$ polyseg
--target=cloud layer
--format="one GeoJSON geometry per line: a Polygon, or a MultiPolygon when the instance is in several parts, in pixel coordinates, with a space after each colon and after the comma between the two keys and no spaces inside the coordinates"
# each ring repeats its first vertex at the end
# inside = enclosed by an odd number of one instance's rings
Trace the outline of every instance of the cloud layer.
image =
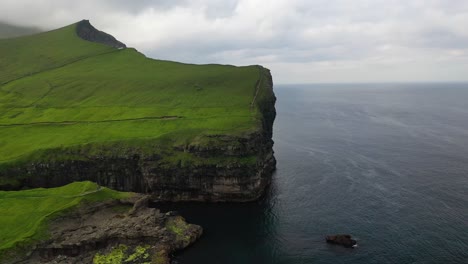
{"type": "Polygon", "coordinates": [[[54,0],[1,0],[0,19],[16,25],[37,26],[47,30],[73,23],[85,18],[98,28],[111,34],[128,45],[136,48],[150,57],[196,63],[216,63],[246,65],[251,64],[261,64],[272,69],[276,83],[379,81],[468,81],[468,0],[270,0],[179,0],[134,1],[114,0],[95,1],[91,0],[72,1],[54,0]]]}

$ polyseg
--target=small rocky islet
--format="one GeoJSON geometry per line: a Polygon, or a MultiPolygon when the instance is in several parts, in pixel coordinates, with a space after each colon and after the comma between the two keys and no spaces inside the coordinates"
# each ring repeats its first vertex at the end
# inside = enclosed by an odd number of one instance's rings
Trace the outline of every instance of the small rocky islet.
{"type": "Polygon", "coordinates": [[[348,234],[338,234],[336,235],[332,235],[326,236],[325,240],[326,240],[327,243],[341,245],[347,248],[355,248],[357,245],[357,241],[353,239],[352,240],[352,236],[348,234]]]}

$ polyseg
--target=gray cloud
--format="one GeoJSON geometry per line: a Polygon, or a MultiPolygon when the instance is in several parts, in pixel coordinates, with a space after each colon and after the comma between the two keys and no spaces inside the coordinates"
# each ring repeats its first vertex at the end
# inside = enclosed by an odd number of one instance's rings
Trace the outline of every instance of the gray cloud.
{"type": "Polygon", "coordinates": [[[468,58],[468,1],[460,0],[275,0],[268,1],[256,0],[179,0],[135,1],[113,0],[96,1],[90,0],[74,1],[52,0],[1,0],[0,19],[17,25],[32,26],[50,29],[66,25],[87,18],[99,29],[109,32],[130,46],[135,47],[150,57],[196,63],[251,64],[262,64],[272,69],[276,81],[284,83],[308,82],[383,81],[428,81],[467,80],[468,58]]]}

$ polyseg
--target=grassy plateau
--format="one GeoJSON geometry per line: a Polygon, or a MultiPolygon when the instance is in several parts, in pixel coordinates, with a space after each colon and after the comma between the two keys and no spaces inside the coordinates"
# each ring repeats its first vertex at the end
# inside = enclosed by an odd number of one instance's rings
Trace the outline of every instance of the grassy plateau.
{"type": "Polygon", "coordinates": [[[131,48],[119,49],[84,40],[77,36],[75,24],[60,29],[35,35],[11,39],[0,40],[0,165],[13,162],[48,149],[64,148],[86,144],[114,144],[118,142],[130,145],[134,142],[170,140],[172,144],[182,144],[210,134],[243,135],[259,128],[260,120],[258,107],[253,103],[255,95],[262,69],[258,66],[237,67],[224,65],[195,65],[150,59],[131,48]]]}

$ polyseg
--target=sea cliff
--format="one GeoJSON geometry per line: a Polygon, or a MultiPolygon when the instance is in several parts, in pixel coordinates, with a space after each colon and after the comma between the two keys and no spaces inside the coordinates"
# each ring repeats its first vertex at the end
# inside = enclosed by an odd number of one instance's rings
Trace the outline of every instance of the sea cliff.
{"type": "Polygon", "coordinates": [[[148,59],[108,34],[97,30],[85,20],[74,25],[33,36],[0,42],[0,51],[5,59],[5,74],[0,77],[5,100],[0,100],[0,137],[0,190],[16,190],[40,187],[58,187],[72,182],[89,180],[116,190],[150,194],[152,199],[160,201],[250,201],[258,198],[270,182],[276,163],[273,153],[272,128],[276,113],[272,78],[269,70],[260,66],[237,67],[225,65],[194,65],[148,59]],[[8,55],[15,52],[30,55],[23,60],[24,67],[7,67],[8,60],[12,66],[16,58],[8,55]],[[5,51],[16,46],[9,54],[5,51]]]}
{"type": "Polygon", "coordinates": [[[276,164],[273,149],[272,128],[276,113],[274,105],[276,99],[273,92],[271,76],[268,70],[260,68],[265,82],[264,91],[259,92],[255,102],[261,110],[262,116],[261,124],[258,129],[241,137],[220,134],[206,136],[184,145],[168,146],[156,143],[143,147],[122,144],[118,146],[100,145],[91,146],[86,144],[74,147],[46,150],[36,157],[32,156],[11,165],[4,165],[0,170],[0,178],[6,179],[11,178],[15,179],[13,184],[9,183],[0,186],[4,190],[13,190],[42,187],[58,187],[72,182],[88,180],[116,190],[151,194],[152,198],[159,201],[251,201],[261,196],[269,183],[276,164]]]}

